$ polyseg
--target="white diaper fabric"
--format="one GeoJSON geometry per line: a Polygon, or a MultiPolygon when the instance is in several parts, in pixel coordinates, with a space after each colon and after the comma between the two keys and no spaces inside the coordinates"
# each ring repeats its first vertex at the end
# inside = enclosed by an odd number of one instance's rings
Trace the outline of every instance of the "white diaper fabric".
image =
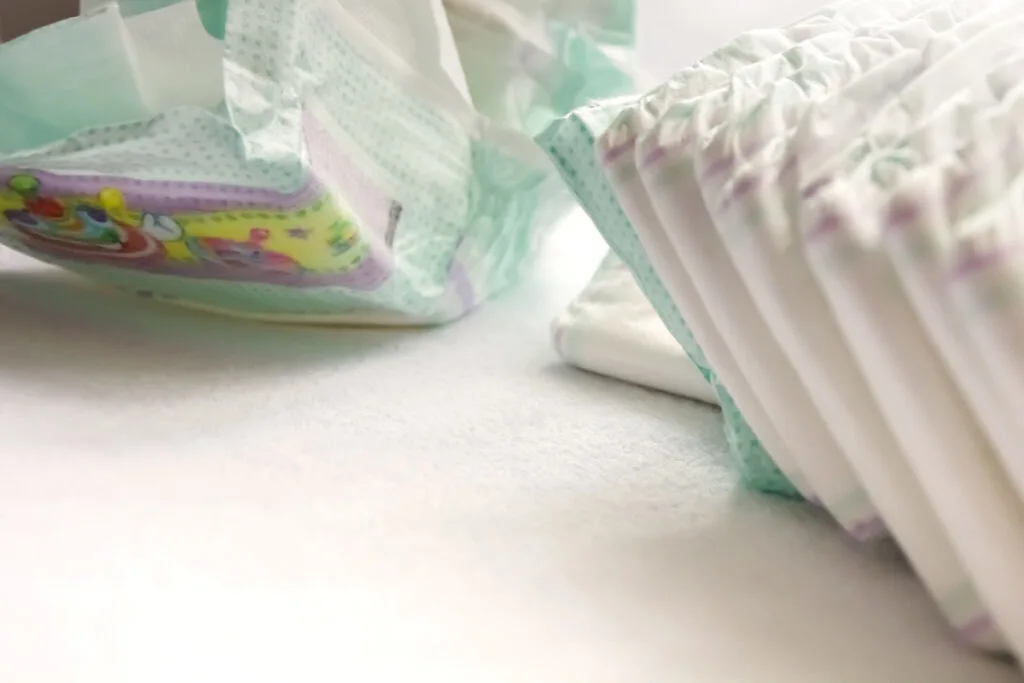
{"type": "Polygon", "coordinates": [[[711,387],[667,329],[648,300],[643,295],[630,272],[617,256],[609,254],[601,264],[590,283],[580,294],[553,322],[552,329],[555,348],[566,362],[588,371],[711,404],[717,404],[718,400],[711,387]]]}

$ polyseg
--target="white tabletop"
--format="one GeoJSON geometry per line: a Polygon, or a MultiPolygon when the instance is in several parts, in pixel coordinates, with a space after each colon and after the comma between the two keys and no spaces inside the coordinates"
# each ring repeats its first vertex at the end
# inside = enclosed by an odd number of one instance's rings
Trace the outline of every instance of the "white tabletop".
{"type": "MultiPolygon", "coordinates": [[[[273,681],[507,683],[908,683],[992,683],[1018,679],[1010,670],[954,646],[935,609],[898,558],[852,548],[834,526],[803,507],[737,491],[714,410],[561,367],[549,345],[548,322],[588,279],[603,247],[584,218],[565,225],[529,281],[458,325],[430,332],[318,330],[266,327],[182,312],[80,287],[73,280],[7,252],[0,253],[0,677],[3,683],[273,681]]],[[[692,58],[746,25],[769,22],[733,0],[677,7],[679,22],[647,14],[644,25],[678,26],[676,40],[692,58]]],[[[665,33],[652,47],[669,51],[665,33]]]]}
{"type": "Polygon", "coordinates": [[[904,681],[985,683],[1012,679],[1009,672],[958,651],[924,593],[900,563],[849,548],[832,524],[797,506],[737,492],[714,410],[560,367],[549,345],[547,322],[587,278],[602,249],[585,220],[562,229],[534,278],[469,319],[444,330],[415,333],[268,328],[166,309],[82,288],[57,273],[5,253],[0,281],[0,548],[0,678],[4,683],[90,681],[489,681],[574,683],[904,681]]]}

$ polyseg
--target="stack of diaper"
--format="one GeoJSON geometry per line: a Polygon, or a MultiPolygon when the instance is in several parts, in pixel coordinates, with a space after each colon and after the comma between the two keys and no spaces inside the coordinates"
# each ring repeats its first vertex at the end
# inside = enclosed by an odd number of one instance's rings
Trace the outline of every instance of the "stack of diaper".
{"type": "Polygon", "coordinates": [[[595,103],[558,122],[539,138],[582,203],[688,355],[717,391],[729,434],[752,434],[748,440],[732,438],[733,451],[752,485],[774,491],[786,487],[764,461],[775,464],[795,490],[825,507],[848,533],[861,540],[895,539],[959,636],[981,649],[1024,655],[1024,593],[1014,580],[1024,574],[1024,427],[1013,418],[1012,406],[1024,396],[1024,261],[1021,249],[1024,226],[1024,50],[1017,39],[1024,29],[1024,4],[1014,0],[852,0],[832,6],[784,30],[747,33],[642,97],[595,103]]]}

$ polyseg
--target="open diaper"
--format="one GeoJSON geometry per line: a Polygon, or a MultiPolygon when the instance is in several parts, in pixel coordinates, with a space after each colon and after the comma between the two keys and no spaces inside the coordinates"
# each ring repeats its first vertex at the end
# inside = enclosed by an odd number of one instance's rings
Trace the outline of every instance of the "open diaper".
{"type": "Polygon", "coordinates": [[[595,97],[612,95],[631,87],[630,76],[613,62],[602,41],[615,33],[614,51],[627,44],[632,16],[628,4],[578,4],[575,14],[565,2],[520,9],[500,2],[507,25],[523,26],[500,44],[516,57],[499,76],[488,72],[489,94],[483,98],[480,73],[464,69],[496,24],[465,2],[332,0],[125,0],[120,4],[86,3],[86,13],[0,45],[0,239],[6,245],[103,283],[156,299],[236,315],[274,320],[403,324],[441,323],[460,316],[517,279],[569,201],[551,166],[528,135],[542,121],[595,97]],[[515,109],[502,118],[495,103],[516,92],[515,109]]]}

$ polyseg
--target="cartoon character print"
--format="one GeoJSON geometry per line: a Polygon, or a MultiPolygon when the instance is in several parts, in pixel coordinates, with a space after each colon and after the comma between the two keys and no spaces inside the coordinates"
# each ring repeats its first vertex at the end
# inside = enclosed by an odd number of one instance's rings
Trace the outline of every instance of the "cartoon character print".
{"type": "Polygon", "coordinates": [[[327,243],[333,254],[339,256],[347,253],[358,245],[360,240],[360,236],[358,230],[351,222],[343,220],[338,220],[332,224],[329,230],[329,235],[327,243]]]}
{"type": "Polygon", "coordinates": [[[268,272],[281,273],[297,273],[303,270],[300,264],[290,256],[267,249],[265,244],[270,235],[268,230],[261,228],[254,228],[250,232],[248,241],[244,242],[216,237],[186,238],[190,251],[198,258],[204,261],[231,268],[252,269],[268,272]]]}
{"type": "Polygon", "coordinates": [[[164,241],[181,238],[182,230],[170,219],[166,219],[160,231],[147,231],[144,226],[136,226],[114,216],[123,206],[123,199],[117,191],[109,190],[102,192],[96,202],[83,201],[70,205],[42,194],[38,180],[31,176],[19,175],[12,178],[7,185],[22,199],[23,208],[4,211],[4,217],[29,245],[43,252],[101,262],[129,260],[143,264],[159,263],[165,259],[164,241]]]}
{"type": "MultiPolygon", "coordinates": [[[[365,233],[346,215],[334,207],[326,194],[307,205],[289,208],[255,206],[225,210],[182,209],[173,216],[129,208],[121,192],[109,186],[94,195],[86,195],[80,190],[58,195],[46,192],[39,177],[21,172],[9,178],[6,194],[0,186],[0,229],[7,227],[26,250],[62,261],[116,266],[169,276],[243,282],[261,282],[292,286],[341,286],[364,290],[376,289],[392,275],[394,265],[391,250],[403,207],[393,202],[381,235],[365,233]]],[[[160,201],[175,204],[181,201],[161,196],[160,201]]]]}

